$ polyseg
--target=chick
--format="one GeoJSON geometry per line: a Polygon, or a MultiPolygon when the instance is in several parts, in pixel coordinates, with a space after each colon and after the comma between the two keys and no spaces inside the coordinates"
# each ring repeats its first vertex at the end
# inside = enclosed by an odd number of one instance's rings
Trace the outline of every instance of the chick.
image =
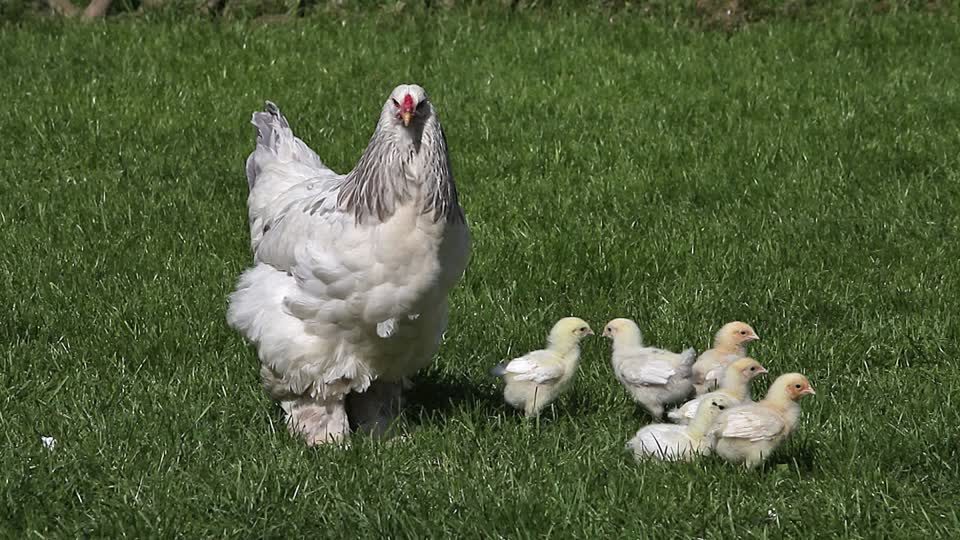
{"type": "Polygon", "coordinates": [[[704,406],[700,407],[693,422],[688,425],[660,424],[652,424],[641,428],[627,444],[627,448],[632,451],[638,461],[649,458],[667,461],[691,460],[700,455],[706,455],[711,452],[706,436],[706,431],[719,414],[736,403],[734,399],[722,394],[716,394],[704,400],[704,406]]]}
{"type": "Polygon", "coordinates": [[[506,383],[504,390],[505,401],[515,408],[523,410],[527,417],[535,417],[561,393],[565,390],[574,376],[578,364],[580,352],[579,343],[581,339],[594,334],[588,323],[579,318],[569,317],[557,322],[549,333],[546,349],[531,352],[525,355],[494,367],[490,372],[496,376],[503,377],[506,383]]]}
{"type": "Polygon", "coordinates": [[[800,408],[798,402],[803,396],[816,394],[806,377],[798,373],[788,373],[779,377],[773,382],[764,399],[759,402],[741,405],[722,413],[708,430],[708,441],[714,452],[728,461],[736,463],[742,463],[748,468],[755,467],[764,461],[794,430],[799,420],[800,408]]]}
{"type": "Polygon", "coordinates": [[[678,354],[666,350],[643,346],[641,333],[637,325],[629,319],[618,318],[608,322],[602,335],[613,340],[612,364],[616,377],[636,402],[644,406],[656,420],[662,418],[664,406],[687,398],[692,391],[691,374],[691,367],[696,357],[696,351],[691,348],[678,354]]]}
{"type": "Polygon", "coordinates": [[[760,339],[752,327],[746,323],[735,321],[724,325],[715,335],[712,348],[702,353],[693,366],[693,382],[698,396],[718,388],[725,367],[735,360],[746,356],[746,344],[760,339]]]}
{"type": "Polygon", "coordinates": [[[750,401],[750,381],[755,377],[768,372],[758,361],[752,358],[746,357],[735,361],[727,367],[722,378],[723,382],[719,390],[702,395],[687,402],[680,407],[669,412],[668,417],[671,421],[681,424],[687,424],[692,421],[697,412],[699,405],[709,398],[721,395],[731,398],[733,404],[739,404],[745,401],[750,401]]]}

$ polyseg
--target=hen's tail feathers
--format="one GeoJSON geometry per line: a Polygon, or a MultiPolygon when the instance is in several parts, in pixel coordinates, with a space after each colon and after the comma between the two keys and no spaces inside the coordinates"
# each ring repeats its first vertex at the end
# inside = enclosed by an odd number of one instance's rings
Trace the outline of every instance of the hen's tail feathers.
{"type": "Polygon", "coordinates": [[[294,135],[287,120],[276,105],[272,102],[266,100],[263,112],[253,112],[251,122],[256,128],[257,133],[255,151],[251,153],[246,162],[246,173],[248,181],[248,187],[252,190],[257,181],[257,177],[262,165],[268,160],[277,159],[287,162],[292,161],[299,162],[314,168],[326,168],[318,156],[300,139],[294,135]]]}
{"type": "Polygon", "coordinates": [[[506,363],[502,363],[493,367],[489,372],[491,376],[498,377],[503,377],[507,373],[506,368],[506,363]]]}

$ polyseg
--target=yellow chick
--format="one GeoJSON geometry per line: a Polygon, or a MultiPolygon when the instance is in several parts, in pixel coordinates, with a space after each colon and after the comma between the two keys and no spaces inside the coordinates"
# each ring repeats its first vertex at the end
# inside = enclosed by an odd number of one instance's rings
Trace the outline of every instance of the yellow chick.
{"type": "Polygon", "coordinates": [[[689,425],[661,424],[652,424],[641,428],[627,444],[628,449],[632,451],[638,461],[649,458],[667,461],[689,461],[700,455],[710,454],[710,449],[705,433],[718,415],[728,408],[736,404],[736,400],[721,394],[704,399],[704,405],[699,408],[695,418],[689,425]]]}
{"type": "Polygon", "coordinates": [[[800,412],[799,400],[806,395],[814,395],[815,391],[806,377],[798,373],[788,373],[779,377],[773,382],[764,399],[756,403],[744,404],[724,412],[718,417],[708,431],[708,440],[715,453],[728,461],[735,463],[742,463],[748,468],[755,467],[764,461],[794,430],[799,420],[800,412]]]}
{"type": "Polygon", "coordinates": [[[761,339],[750,325],[739,321],[735,321],[725,324],[715,335],[712,348],[702,353],[693,366],[693,383],[698,396],[717,388],[725,368],[732,362],[747,355],[746,344],[761,339]]]}
{"type": "Polygon", "coordinates": [[[506,402],[515,408],[523,410],[527,417],[535,417],[561,393],[565,390],[574,377],[579,361],[581,339],[594,334],[588,323],[577,317],[568,317],[557,322],[550,331],[545,349],[534,351],[493,368],[491,374],[501,377],[505,380],[504,397],[506,402]]]}
{"type": "Polygon", "coordinates": [[[710,398],[721,395],[731,398],[734,405],[751,400],[750,391],[750,383],[752,379],[768,372],[757,360],[747,357],[734,361],[727,367],[722,378],[723,382],[719,390],[704,394],[689,401],[680,407],[669,412],[667,416],[671,421],[681,424],[687,424],[693,420],[701,403],[710,398]]]}
{"type": "Polygon", "coordinates": [[[621,318],[608,322],[602,335],[613,340],[613,350],[611,362],[616,377],[635,401],[645,407],[655,419],[662,418],[664,406],[687,398],[692,391],[691,374],[691,367],[696,357],[696,351],[691,348],[678,354],[667,350],[643,346],[640,329],[632,320],[621,318]]]}

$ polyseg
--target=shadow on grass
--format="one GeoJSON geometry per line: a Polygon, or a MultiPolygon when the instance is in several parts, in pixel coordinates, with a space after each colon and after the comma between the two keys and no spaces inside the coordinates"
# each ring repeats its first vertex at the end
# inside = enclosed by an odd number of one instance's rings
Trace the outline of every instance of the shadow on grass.
{"type": "Polygon", "coordinates": [[[798,471],[804,475],[813,473],[816,469],[815,460],[816,449],[814,444],[810,441],[805,441],[800,444],[791,444],[786,448],[782,448],[775,452],[763,465],[761,470],[765,473],[778,472],[788,472],[798,471]]]}
{"type": "Polygon", "coordinates": [[[405,393],[406,403],[404,414],[408,421],[416,425],[429,424],[444,424],[449,417],[458,411],[465,410],[476,410],[486,414],[500,414],[505,406],[498,390],[494,385],[479,385],[465,378],[449,379],[426,374],[415,378],[413,387],[405,393]]]}

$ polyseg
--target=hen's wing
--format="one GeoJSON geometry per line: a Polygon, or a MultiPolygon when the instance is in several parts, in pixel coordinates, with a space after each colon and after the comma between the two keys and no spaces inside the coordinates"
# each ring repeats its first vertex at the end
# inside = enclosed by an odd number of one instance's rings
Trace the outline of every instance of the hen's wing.
{"type": "Polygon", "coordinates": [[[256,148],[247,159],[246,168],[249,190],[248,207],[251,235],[251,247],[256,252],[264,236],[295,207],[296,203],[336,188],[342,177],[329,169],[303,141],[294,135],[286,119],[272,102],[267,102],[264,112],[254,113],[252,123],[257,129],[256,148]]]}

